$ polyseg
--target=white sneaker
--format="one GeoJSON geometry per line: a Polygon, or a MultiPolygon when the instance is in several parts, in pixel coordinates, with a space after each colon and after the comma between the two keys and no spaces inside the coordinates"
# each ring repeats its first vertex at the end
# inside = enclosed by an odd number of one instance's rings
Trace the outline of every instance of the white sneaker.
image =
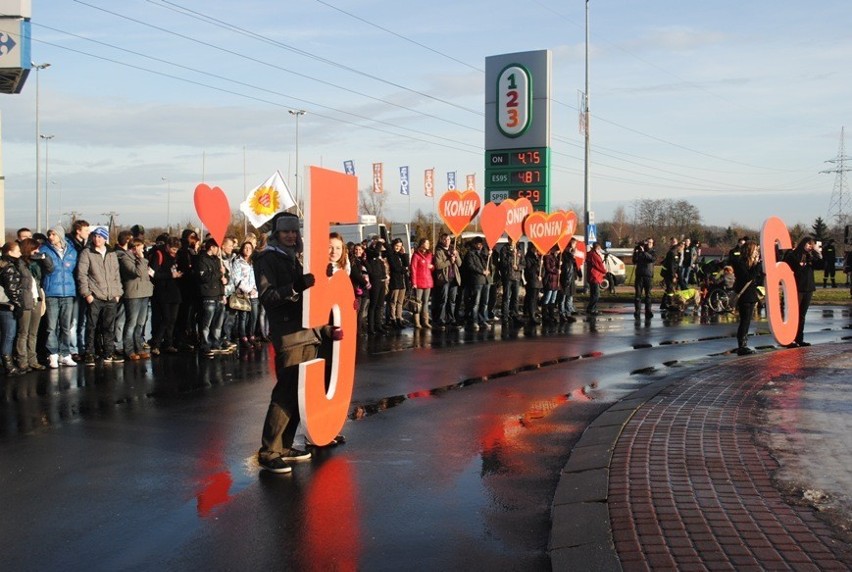
{"type": "Polygon", "coordinates": [[[77,365],[76,363],[71,356],[72,355],[65,355],[59,360],[59,364],[66,366],[74,367],[77,365]]]}
{"type": "Polygon", "coordinates": [[[49,368],[54,369],[58,369],[59,367],[59,358],[58,354],[51,354],[49,357],[49,368]]]}

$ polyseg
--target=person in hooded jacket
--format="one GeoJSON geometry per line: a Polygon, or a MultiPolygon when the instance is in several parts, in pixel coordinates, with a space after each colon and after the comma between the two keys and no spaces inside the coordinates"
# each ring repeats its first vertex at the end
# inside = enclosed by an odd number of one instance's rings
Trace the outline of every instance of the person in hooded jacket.
{"type": "MultiPolygon", "coordinates": [[[[86,352],[86,334],[88,315],[88,305],[78,291],[76,297],[71,327],[73,331],[69,344],[72,354],[76,362],[82,361],[83,356],[86,352]]],[[[65,243],[76,251],[78,260],[80,254],[89,243],[89,239],[92,228],[88,222],[82,219],[73,220],[71,231],[66,236],[65,243]]]]}
{"type": "Polygon", "coordinates": [[[107,248],[106,242],[109,236],[107,230],[102,227],[96,227],[92,232],[91,244],[79,253],[76,275],[78,290],[88,307],[86,335],[86,347],[85,366],[95,366],[99,359],[106,363],[122,363],[125,358],[115,353],[114,324],[117,306],[123,294],[118,259],[115,253],[107,248]]]}
{"type": "Polygon", "coordinates": [[[25,238],[20,241],[22,258],[27,265],[33,278],[34,288],[34,310],[30,315],[30,322],[27,330],[26,347],[26,354],[29,368],[33,370],[43,370],[47,368],[38,361],[37,346],[38,334],[44,311],[43,303],[44,293],[42,282],[44,274],[53,271],[53,261],[40,251],[41,243],[34,238],[25,238]]]}
{"type": "Polygon", "coordinates": [[[267,312],[274,355],[276,382],[263,426],[261,446],[258,452],[258,462],[263,469],[276,474],[285,474],[292,471],[289,462],[311,459],[311,454],[293,447],[293,442],[300,420],[298,401],[299,363],[316,358],[320,340],[314,331],[302,327],[303,308],[302,293],[315,284],[315,276],[304,272],[301,260],[303,248],[298,217],[289,213],[281,213],[272,220],[269,240],[266,248],[255,254],[254,269],[260,301],[267,312]]]}
{"type": "MultiPolygon", "coordinates": [[[[6,302],[2,303],[0,314],[2,329],[2,358],[7,375],[16,375],[29,372],[28,361],[18,359],[16,364],[13,358],[13,346],[17,349],[20,339],[18,329],[23,322],[29,323],[29,317],[28,313],[33,311],[34,305],[33,288],[33,281],[27,265],[21,259],[21,248],[17,242],[7,242],[2,249],[2,259],[0,259],[0,281],[6,302]]],[[[22,348],[26,349],[26,340],[22,348]]]]}
{"type": "Polygon", "coordinates": [[[176,237],[170,237],[165,242],[162,249],[153,253],[149,262],[153,275],[154,289],[152,299],[152,304],[156,309],[157,320],[153,324],[151,347],[151,354],[156,356],[162,353],[177,353],[174,335],[181,298],[181,292],[179,282],[183,274],[178,270],[176,257],[181,245],[180,239],[176,237]]]}
{"type": "Polygon", "coordinates": [[[384,312],[384,307],[388,283],[388,278],[384,261],[382,257],[382,250],[385,246],[377,244],[367,248],[366,253],[367,259],[366,266],[371,285],[368,313],[368,335],[388,333],[382,324],[384,312]]]}
{"type": "Polygon", "coordinates": [[[535,325],[541,323],[536,315],[538,306],[538,296],[543,284],[542,280],[543,268],[543,259],[541,255],[534,246],[529,245],[524,256],[524,275],[525,283],[524,312],[527,323],[535,325]]]}
{"type": "Polygon", "coordinates": [[[63,366],[73,367],[77,365],[72,356],[73,352],[72,341],[74,333],[72,328],[77,291],[75,277],[78,254],[76,249],[67,243],[64,228],[60,224],[50,229],[47,234],[48,240],[42,249],[47,258],[52,261],[53,270],[43,276],[43,285],[46,298],[46,346],[49,356],[49,367],[53,369],[63,366]]]}
{"type": "Polygon", "coordinates": [[[135,361],[148,358],[150,354],[145,350],[143,332],[149,301],[153,293],[154,288],[151,278],[154,273],[150,268],[144,253],[144,242],[137,238],[133,238],[130,243],[130,247],[127,254],[119,259],[120,271],[124,293],[125,321],[123,332],[123,346],[125,354],[129,359],[135,361]]]}

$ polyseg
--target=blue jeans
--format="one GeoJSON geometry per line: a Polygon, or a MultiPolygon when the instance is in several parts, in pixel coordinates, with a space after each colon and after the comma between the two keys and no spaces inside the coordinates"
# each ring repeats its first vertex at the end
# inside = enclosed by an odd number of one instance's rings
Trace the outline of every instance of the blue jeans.
{"type": "Polygon", "coordinates": [[[475,324],[481,321],[479,318],[479,309],[483,288],[485,288],[485,284],[479,285],[473,284],[465,287],[465,301],[466,321],[470,324],[475,324]]]}
{"type": "MultiPolygon", "coordinates": [[[[222,305],[218,298],[204,298],[201,300],[199,328],[200,332],[199,350],[203,352],[210,351],[215,344],[215,338],[218,334],[215,328],[214,319],[217,318],[217,314],[221,309],[222,305]]],[[[218,326],[221,328],[221,322],[218,326]]]]}
{"type": "Polygon", "coordinates": [[[259,298],[250,298],[252,311],[247,312],[239,311],[236,316],[237,324],[237,333],[239,338],[253,338],[259,312],[259,298]]]}
{"type": "Polygon", "coordinates": [[[125,321],[123,331],[123,346],[125,354],[129,355],[133,353],[139,354],[143,352],[145,319],[147,315],[149,298],[133,298],[124,300],[124,307],[125,321]]]}
{"type": "Polygon", "coordinates": [[[46,349],[50,355],[56,354],[64,356],[71,354],[73,349],[71,342],[75,333],[72,326],[75,309],[75,297],[46,297],[46,349]]]}
{"type": "Polygon", "coordinates": [[[15,338],[17,333],[17,323],[11,310],[0,310],[0,350],[3,356],[11,356],[13,351],[15,338]]]}

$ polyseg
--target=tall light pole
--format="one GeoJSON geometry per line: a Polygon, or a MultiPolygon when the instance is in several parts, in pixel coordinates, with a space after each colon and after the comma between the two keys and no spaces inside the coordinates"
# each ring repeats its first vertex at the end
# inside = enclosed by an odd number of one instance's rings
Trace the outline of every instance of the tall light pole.
{"type": "Polygon", "coordinates": [[[167,233],[171,236],[170,219],[170,180],[165,177],[161,177],[162,181],[167,183],[167,233]]]}
{"type": "Polygon", "coordinates": [[[299,160],[299,121],[300,117],[306,114],[306,110],[297,109],[295,110],[291,109],[288,113],[296,117],[296,167],[295,171],[296,191],[296,195],[297,211],[299,208],[298,204],[300,200],[299,171],[300,167],[299,160]]]}
{"type": "Polygon", "coordinates": [[[585,133],[584,174],[584,213],[585,235],[587,246],[589,238],[590,212],[589,172],[590,152],[590,121],[589,98],[589,0],[586,0],[585,21],[585,83],[584,104],[585,122],[584,120],[585,133]]]}
{"type": "MultiPolygon", "coordinates": [[[[48,221],[49,221],[48,193],[49,171],[49,141],[54,138],[54,135],[40,135],[40,139],[44,140],[45,144],[45,181],[44,185],[45,207],[45,221],[46,227],[49,227],[48,221]]],[[[39,219],[37,224],[38,232],[42,232],[41,219],[39,219]]]]}
{"type": "MultiPolygon", "coordinates": [[[[58,186],[58,208],[59,214],[57,218],[57,224],[61,224],[62,210],[62,185],[60,181],[58,184],[56,180],[51,180],[49,184],[58,186]]],[[[50,226],[49,220],[48,219],[47,230],[49,230],[50,226]]]]}
{"type": "Polygon", "coordinates": [[[41,225],[41,209],[40,180],[39,176],[40,172],[40,159],[39,155],[40,147],[40,134],[39,111],[39,75],[40,70],[50,67],[50,63],[37,64],[31,61],[31,67],[36,70],[36,106],[35,110],[36,126],[36,183],[35,187],[36,193],[36,223],[38,232],[42,232],[41,225]]]}

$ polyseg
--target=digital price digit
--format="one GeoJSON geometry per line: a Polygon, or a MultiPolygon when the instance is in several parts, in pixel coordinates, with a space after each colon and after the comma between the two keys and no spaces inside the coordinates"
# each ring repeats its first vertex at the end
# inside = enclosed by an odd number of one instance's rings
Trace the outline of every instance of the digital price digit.
{"type": "Polygon", "coordinates": [[[541,194],[539,190],[519,190],[517,193],[517,198],[527,198],[531,203],[535,204],[539,203],[541,198],[541,194]]]}
{"type": "Polygon", "coordinates": [[[508,65],[499,75],[497,83],[497,123],[501,132],[508,137],[517,137],[525,131],[530,123],[531,115],[530,111],[532,98],[530,77],[528,71],[523,67],[517,64],[508,65]]]}
{"type": "Polygon", "coordinates": [[[539,184],[542,178],[541,175],[541,171],[533,170],[525,170],[523,171],[519,171],[514,173],[514,178],[513,182],[519,184],[539,184]]]}

